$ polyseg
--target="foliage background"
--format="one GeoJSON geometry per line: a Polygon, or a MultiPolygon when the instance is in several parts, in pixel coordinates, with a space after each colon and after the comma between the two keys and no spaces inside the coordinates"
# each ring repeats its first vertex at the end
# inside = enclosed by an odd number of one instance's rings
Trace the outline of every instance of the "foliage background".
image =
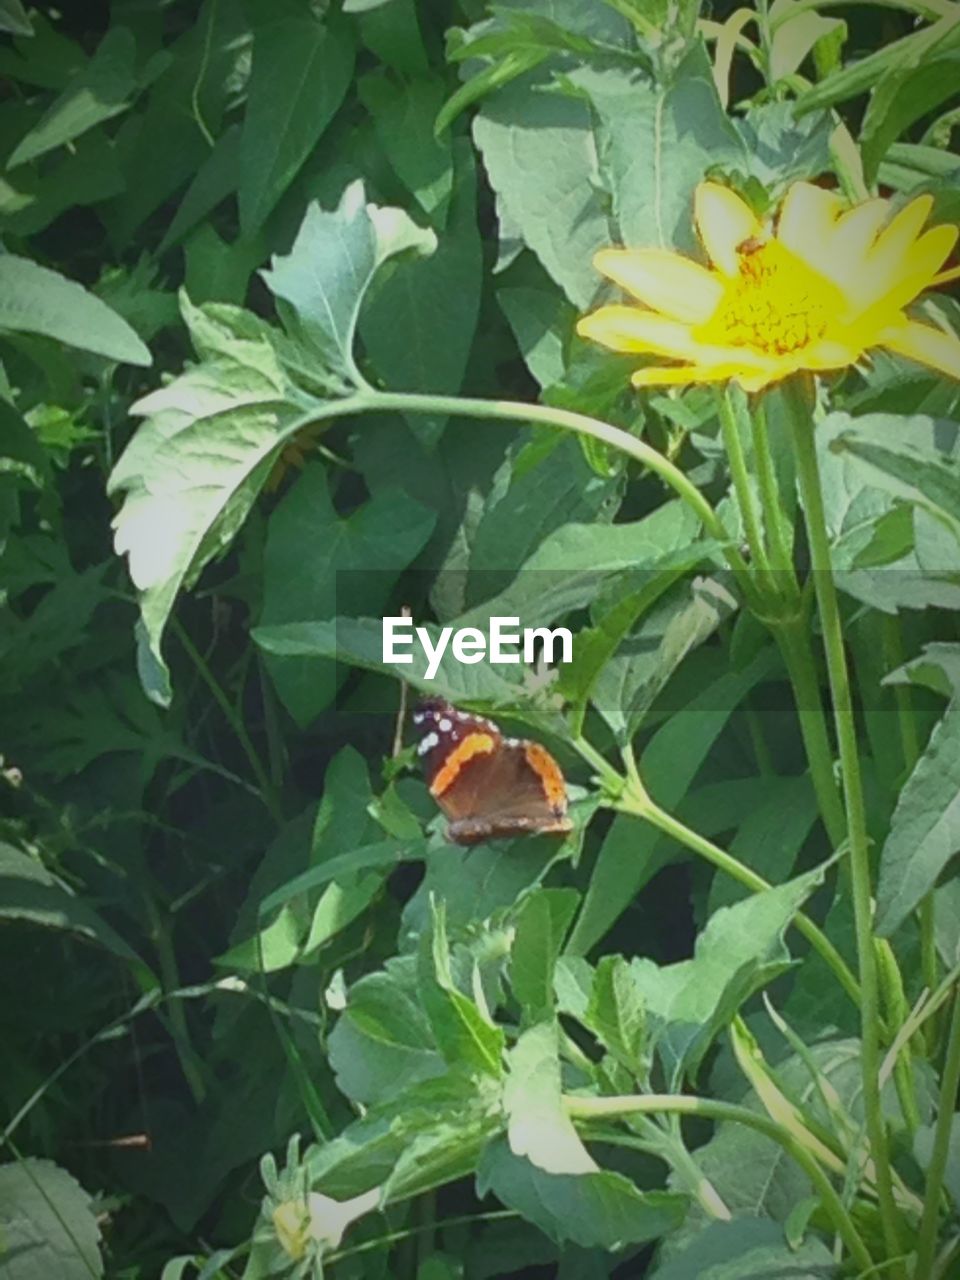
{"type": "MultiPolygon", "coordinates": [[[[558,687],[599,741],[633,739],[653,795],[776,883],[828,856],[781,662],[767,633],[737,605],[712,550],[658,481],[599,445],[541,427],[395,410],[346,416],[281,442],[276,431],[243,482],[223,478],[218,451],[123,453],[137,426],[130,407],[196,363],[247,407],[230,422],[237,439],[261,428],[250,404],[293,424],[306,392],[336,395],[346,365],[318,361],[297,304],[311,252],[331,274],[357,259],[335,242],[349,219],[342,193],[359,178],[369,201],[407,211],[407,238],[433,254],[403,253],[374,276],[359,316],[359,366],[369,383],[400,391],[544,401],[614,421],[677,461],[735,522],[712,396],[696,391],[640,401],[625,388],[629,362],[586,347],[571,330],[598,290],[591,252],[612,240],[691,248],[690,197],[697,180],[716,172],[762,202],[802,177],[936,194],[935,221],[957,218],[956,45],[948,5],[812,6],[765,49],[769,83],[741,51],[725,79],[714,26],[694,40],[691,6],[516,0],[490,11],[471,0],[310,5],[306,0],[43,6],[0,0],[0,441],[3,850],[0,854],[1,1106],[10,1123],[2,1177],[21,1213],[24,1166],[49,1192],[21,1214],[52,1251],[18,1275],[183,1275],[183,1257],[212,1258],[204,1275],[238,1275],[264,1194],[257,1162],[295,1134],[330,1137],[370,1106],[436,1074],[437,1050],[417,1005],[416,937],[429,935],[429,893],[442,897],[459,978],[475,965],[491,1002],[501,1001],[509,939],[564,955],[557,994],[521,992],[582,1017],[587,956],[685,960],[709,918],[744,895],[651,828],[601,813],[586,832],[589,772],[573,752],[548,689],[516,712],[558,754],[581,801],[575,850],[537,839],[465,853],[442,844],[423,786],[393,749],[399,685],[377,668],[367,631],[321,624],[400,610],[445,623],[502,596],[538,622],[567,617],[601,644],[610,606],[630,588],[647,592],[605,667],[564,673],[558,687]],[[145,632],[110,526],[126,488],[117,547],[141,556],[145,632]],[[311,204],[342,213],[311,246],[296,238],[311,204]],[[219,485],[225,498],[186,538],[178,522],[219,485]],[[259,322],[213,303],[287,325],[285,341],[265,338],[259,322]],[[835,128],[842,119],[859,139],[862,172],[835,128]],[[130,493],[150,499],[140,525],[130,493]]],[[[910,759],[892,728],[900,694],[880,678],[937,644],[910,673],[919,754],[955,680],[957,558],[938,521],[827,450],[830,529],[846,595],[876,840],[883,842],[910,759]]],[[[463,1177],[363,1221],[349,1241],[377,1245],[330,1266],[336,1276],[686,1276],[677,1259],[704,1226],[694,1209],[656,1261],[649,1230],[615,1250],[600,1207],[536,1215],[524,1190],[488,1167],[499,1203],[463,1177]]],[[[775,1247],[766,1231],[809,1193],[800,1175],[754,1133],[704,1126],[692,1142],[715,1184],[752,1223],[750,1247],[775,1247]]],[[[880,359],[836,388],[833,405],[882,434],[884,413],[956,418],[958,391],[930,375],[880,359]]],[[[772,990],[800,1034],[820,1040],[838,1089],[856,1052],[852,1014],[810,961],[772,990]]],[[[645,1189],[664,1185],[653,1157],[610,1146],[602,1163],[645,1189]]],[[[945,968],[957,962],[956,885],[937,890],[937,945],[945,968]]],[[[492,706],[507,699],[488,671],[472,685],[446,670],[449,695],[492,706]]],[[[743,1097],[725,1049],[699,1068],[717,1096],[743,1097]]],[[[836,946],[851,956],[849,913],[841,895],[828,918],[836,946]]],[[[929,888],[954,848],[948,838],[925,871],[929,888]]],[[[955,758],[960,729],[941,721],[942,740],[955,758]]],[[[904,940],[915,998],[916,936],[904,940]]],[[[159,424],[171,400],[137,409],[159,424]]],[[[732,4],[701,15],[724,24],[732,4]]]]}

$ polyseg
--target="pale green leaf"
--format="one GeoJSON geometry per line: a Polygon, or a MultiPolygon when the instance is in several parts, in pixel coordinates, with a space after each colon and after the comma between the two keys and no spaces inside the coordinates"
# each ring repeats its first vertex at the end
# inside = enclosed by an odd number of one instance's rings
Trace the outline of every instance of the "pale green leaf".
{"type": "Polygon", "coordinates": [[[435,233],[418,228],[401,210],[366,204],[361,180],[348,186],[336,211],[325,212],[316,204],[309,205],[290,254],[273,257],[271,268],[261,273],[273,294],[291,305],[295,314],[294,331],[318,352],[330,374],[348,384],[363,385],[353,355],[353,340],[362,300],[378,267],[389,258],[408,250],[421,254],[431,253],[436,245],[435,233]]]}
{"type": "Polygon", "coordinates": [[[0,254],[0,330],[38,334],[77,348],[95,353],[116,361],[146,366],[152,362],[150,352],[127,322],[97,297],[75,282],[56,272],[27,259],[10,254],[0,254]]]}
{"type": "Polygon", "coordinates": [[[561,1102],[561,1080],[559,1054],[559,1029],[555,1019],[537,1024],[524,1032],[507,1055],[507,1075],[503,1091],[503,1106],[508,1118],[508,1141],[513,1155],[526,1158],[538,1168],[553,1174],[579,1174],[596,1172],[598,1167],[582,1143],[561,1102]]]}
{"type": "Polygon", "coordinates": [[[588,1005],[583,1015],[583,1022],[597,1037],[610,1054],[615,1058],[636,1078],[643,1078],[649,1065],[646,1053],[646,1013],[645,1004],[634,980],[628,962],[620,955],[605,955],[600,959],[595,972],[588,1005]]]}
{"type": "Polygon", "coordinates": [[[938,877],[960,848],[960,702],[953,701],[934,730],[926,748],[900,793],[888,836],[881,852],[877,897],[877,931],[882,936],[891,936],[934,885],[938,877]]]}
{"type": "Polygon", "coordinates": [[[94,1280],[103,1275],[103,1263],[99,1248],[100,1232],[91,1197],[70,1174],[50,1161],[31,1158],[0,1166],[0,1274],[7,1280],[94,1280]]]}

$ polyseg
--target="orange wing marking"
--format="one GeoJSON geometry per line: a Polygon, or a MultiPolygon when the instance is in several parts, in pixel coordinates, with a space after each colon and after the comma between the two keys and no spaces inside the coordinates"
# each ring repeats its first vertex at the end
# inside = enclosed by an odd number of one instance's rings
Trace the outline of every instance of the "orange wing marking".
{"type": "Polygon", "coordinates": [[[552,808],[561,810],[565,809],[567,801],[565,784],[562,772],[550,753],[538,743],[528,743],[525,748],[526,759],[543,783],[547,799],[552,808]]]}
{"type": "Polygon", "coordinates": [[[442,795],[453,783],[464,765],[476,755],[491,753],[496,747],[495,739],[487,733],[471,733],[450,753],[430,786],[430,792],[435,797],[442,795]]]}

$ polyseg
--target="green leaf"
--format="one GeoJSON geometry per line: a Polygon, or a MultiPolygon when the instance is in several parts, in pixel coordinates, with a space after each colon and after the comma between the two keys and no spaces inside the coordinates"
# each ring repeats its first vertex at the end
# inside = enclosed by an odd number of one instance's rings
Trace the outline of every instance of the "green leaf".
{"type": "Polygon", "coordinates": [[[954,53],[936,59],[923,53],[919,61],[911,59],[888,70],[874,87],[862,125],[860,141],[865,180],[869,183],[875,179],[879,165],[886,155],[891,144],[899,138],[918,120],[926,116],[943,103],[957,96],[957,78],[960,67],[960,54],[954,53]]]}
{"type": "Polygon", "coordinates": [[[230,243],[224,241],[209,223],[204,223],[185,239],[184,248],[186,263],[184,289],[197,306],[212,302],[242,305],[246,297],[252,273],[266,258],[266,248],[260,236],[249,241],[241,237],[230,243]]]}
{"type": "Polygon", "coordinates": [[[527,367],[542,389],[562,379],[565,369],[564,345],[572,331],[576,313],[556,291],[522,286],[498,289],[497,299],[513,331],[527,367]]]}
{"type": "MultiPolygon", "coordinates": [[[[680,1254],[655,1269],[649,1280],[761,1280],[823,1280],[834,1272],[834,1257],[823,1242],[815,1238],[808,1240],[795,1249],[788,1246],[782,1227],[766,1218],[744,1216],[728,1221],[712,1222],[692,1238],[680,1254]]],[[[742,1161],[747,1156],[743,1151],[736,1167],[728,1169],[730,1174],[744,1173],[753,1174],[742,1161]]],[[[747,1130],[742,1130],[748,1145],[751,1136],[747,1130]]],[[[698,1162],[702,1152],[710,1147],[697,1149],[698,1162]]]]}
{"type": "Polygon", "coordinates": [[[151,363],[150,352],[129,325],[101,300],[73,281],[28,259],[8,254],[0,254],[0,330],[38,334],[86,351],[90,351],[116,361],[145,366],[151,363]]]}
{"type": "Polygon", "coordinates": [[[579,1175],[551,1174],[537,1168],[527,1160],[513,1155],[504,1138],[489,1144],[481,1159],[476,1182],[479,1197],[492,1192],[504,1205],[515,1210],[560,1245],[568,1240],[585,1248],[597,1247],[611,1250],[652,1240],[669,1233],[683,1220],[688,1204],[685,1196],[662,1191],[641,1192],[624,1175],[606,1170],[579,1175]]]}
{"type": "Polygon", "coordinates": [[[21,3],[21,0],[0,0],[0,30],[21,36],[32,36],[34,32],[29,18],[21,3]]]}
{"type": "Polygon", "coordinates": [[[316,203],[309,206],[289,255],[273,256],[271,269],[261,273],[273,294],[291,305],[295,314],[291,324],[294,333],[318,353],[326,369],[343,384],[364,385],[353,356],[353,340],[362,300],[379,266],[393,256],[410,249],[420,254],[431,253],[437,244],[433,232],[417,228],[402,211],[365,204],[362,180],[348,186],[336,211],[324,212],[316,203]]]}
{"type": "Polygon", "coordinates": [[[12,1280],[93,1280],[103,1275],[103,1262],[99,1248],[100,1232],[91,1197],[70,1174],[50,1161],[30,1158],[0,1166],[0,1271],[12,1280]]]}
{"type": "Polygon", "coordinates": [[[595,972],[589,1001],[582,1020],[607,1050],[634,1078],[644,1079],[649,1067],[646,1045],[646,1010],[627,961],[620,955],[605,955],[600,959],[595,972]]]}
{"type": "MultiPolygon", "coordinates": [[[[259,625],[266,629],[287,623],[379,612],[385,605],[398,576],[422,549],[434,528],[435,516],[400,490],[384,490],[342,519],[333,507],[323,467],[311,464],[271,515],[264,552],[264,593],[259,625]]],[[[342,678],[331,661],[267,655],[266,666],[285,706],[300,726],[306,726],[331,701],[342,678]]]]}
{"type": "Polygon", "coordinates": [[[713,914],[697,940],[693,959],[662,967],[645,958],[634,958],[630,974],[649,1015],[651,1039],[655,1042],[672,1082],[682,1069],[694,1074],[714,1038],[751,995],[787,969],[792,962],[782,939],[786,929],[822,877],[821,869],[762,892],[713,914]]]}
{"type": "Polygon", "coordinates": [[[926,748],[900,793],[888,836],[881,852],[877,897],[876,930],[882,936],[889,936],[897,930],[909,914],[935,885],[937,878],[960,848],[960,702],[953,701],[934,729],[926,748]]]}
{"type": "Polygon", "coordinates": [[[503,1090],[503,1107],[508,1119],[508,1139],[511,1152],[518,1157],[525,1157],[538,1169],[554,1174],[577,1175],[597,1171],[597,1165],[585,1148],[562,1105],[559,1051],[559,1027],[554,1019],[531,1027],[522,1034],[507,1056],[508,1073],[503,1090]]]}
{"type": "Polygon", "coordinates": [[[594,252],[614,238],[593,180],[597,163],[589,110],[584,102],[546,92],[544,85],[525,80],[511,84],[486,101],[474,121],[473,132],[499,205],[573,305],[581,309],[590,303],[601,281],[591,265],[594,252]]]}
{"type": "Polygon", "coordinates": [[[510,982],[514,995],[523,1008],[526,1021],[533,1022],[553,1007],[554,968],[579,899],[578,893],[571,889],[546,889],[538,888],[523,901],[516,915],[514,940],[510,958],[510,982]]]}
{"type": "Polygon", "coordinates": [[[616,653],[607,658],[593,685],[591,701],[620,742],[629,741],[671,676],[690,651],[708,639],[736,608],[736,601],[720,583],[708,578],[697,578],[691,584],[681,583],[664,599],[658,602],[633,632],[620,643],[616,653]]]}
{"type": "Polygon", "coordinates": [[[249,94],[240,147],[241,168],[238,198],[241,229],[247,237],[259,229],[316,145],[343,100],[352,77],[355,45],[347,26],[332,22],[321,22],[308,5],[276,10],[266,5],[265,19],[255,25],[249,94]]]}
{"type": "Polygon", "coordinates": [[[265,325],[232,307],[194,308],[185,294],[181,299],[184,318],[202,362],[134,404],[131,411],[145,417],[110,476],[109,492],[124,492],[124,503],[114,521],[116,552],[129,555],[130,575],[139,591],[144,644],[142,673],[152,673],[145,684],[152,699],[165,706],[170,700],[169,677],[159,648],[163,632],[180,586],[195,579],[205,564],[229,545],[268,476],[279,447],[305,421],[265,325]]]}
{"type": "Polygon", "coordinates": [[[130,962],[148,972],[134,951],[93,909],[62,880],[49,871],[36,859],[6,843],[0,842],[0,917],[9,920],[24,920],[50,928],[61,929],[78,935],[96,943],[125,961],[130,962]]]}
{"type": "Polygon", "coordinates": [[[712,166],[743,167],[746,153],[738,133],[720,104],[706,52],[702,44],[695,44],[665,82],[658,84],[642,73],[609,69],[581,68],[572,73],[571,81],[591,99],[600,121],[599,147],[601,173],[612,198],[614,215],[619,227],[619,241],[626,245],[694,250],[692,203],[695,188],[712,166]]]}
{"type": "Polygon", "coordinates": [[[779,0],[771,7],[770,20],[773,31],[770,52],[770,75],[772,82],[794,74],[820,41],[826,41],[840,37],[841,45],[847,29],[846,23],[840,19],[824,17],[815,11],[806,10],[795,0],[779,0]]]}
{"type": "Polygon", "coordinates": [[[431,902],[432,929],[423,935],[420,955],[421,996],[437,1044],[447,1063],[496,1078],[503,1074],[504,1031],[492,1022],[487,1011],[457,988],[452,977],[443,903],[431,902]]]}
{"type": "Polygon", "coordinates": [[[436,79],[419,77],[402,85],[381,72],[364,76],[358,83],[359,96],[373,119],[378,139],[394,171],[413,196],[434,227],[440,230],[445,226],[454,184],[453,149],[449,135],[437,137],[434,132],[434,121],[443,101],[443,87],[436,79]]]}
{"type": "MultiPolygon", "coordinates": [[[[737,705],[757,683],[769,675],[775,664],[772,652],[766,648],[744,669],[727,672],[691,701],[654,734],[641,756],[640,773],[655,800],[668,810],[677,807],[737,705]]],[[[652,828],[629,818],[618,817],[596,861],[583,905],[567,949],[581,955],[589,951],[630,904],[639,890],[663,864],[653,852],[662,836],[652,828]]]]}
{"type": "Polygon", "coordinates": [[[835,450],[848,453],[862,464],[863,476],[893,494],[923,508],[947,526],[956,536],[960,536],[960,451],[956,424],[939,422],[929,418],[873,414],[858,420],[852,428],[837,435],[831,447],[835,450]]]}
{"type": "Polygon", "coordinates": [[[179,241],[223,200],[235,190],[240,162],[241,130],[238,125],[232,125],[219,135],[214,146],[198,169],[182,199],[175,215],[167,229],[157,251],[159,256],[179,241]]]}
{"type": "Polygon", "coordinates": [[[7,161],[7,169],[36,159],[57,147],[67,144],[97,125],[123,112],[133,101],[138,82],[135,69],[136,43],[133,34],[123,26],[113,26],[107,32],[87,65],[73,77],[64,90],[20,141],[7,161]]]}
{"type": "Polygon", "coordinates": [[[442,1074],[445,1069],[428,1019],[420,1000],[415,957],[403,957],[389,960],[385,970],[366,975],[351,986],[346,1007],[329,1037],[327,1047],[329,1062],[336,1075],[338,1087],[354,1101],[368,1104],[392,1096],[412,1083],[442,1074]]]}
{"type": "MultiPolygon", "coordinates": [[[[428,680],[426,674],[428,659],[419,644],[413,645],[411,665],[383,661],[383,619],[346,618],[306,623],[293,623],[257,628],[252,632],[253,640],[267,652],[283,656],[333,659],[369,670],[385,672],[405,681],[413,688],[456,702],[485,702],[496,705],[505,705],[517,701],[522,689],[518,667],[494,668],[485,663],[466,665],[454,659],[449,644],[435,676],[428,680]],[[501,670],[515,673],[512,681],[500,674],[501,670]]],[[[430,642],[435,649],[439,641],[440,627],[427,625],[430,642]]]]}
{"type": "MultiPolygon", "coordinates": [[[[477,223],[475,167],[471,148],[465,141],[456,148],[455,182],[447,227],[439,233],[436,251],[409,263],[375,283],[360,321],[360,333],[368,356],[377,373],[391,389],[445,395],[460,392],[479,317],[483,272],[481,239],[477,223]]],[[[435,440],[447,420],[441,415],[416,413],[407,419],[414,433],[428,444],[435,440]]]]}

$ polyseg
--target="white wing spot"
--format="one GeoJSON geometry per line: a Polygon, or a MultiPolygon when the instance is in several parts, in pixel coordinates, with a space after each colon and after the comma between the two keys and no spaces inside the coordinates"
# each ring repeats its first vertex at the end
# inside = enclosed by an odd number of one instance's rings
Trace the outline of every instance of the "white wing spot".
{"type": "Polygon", "coordinates": [[[413,721],[415,724],[419,724],[423,722],[424,718],[424,713],[420,712],[415,712],[413,716],[413,721]]]}
{"type": "Polygon", "coordinates": [[[417,754],[421,756],[426,754],[440,743],[437,733],[431,732],[423,737],[417,749],[417,754]]]}
{"type": "Polygon", "coordinates": [[[449,733],[452,729],[453,725],[451,720],[445,717],[440,720],[438,726],[439,730],[444,733],[449,733]]]}

